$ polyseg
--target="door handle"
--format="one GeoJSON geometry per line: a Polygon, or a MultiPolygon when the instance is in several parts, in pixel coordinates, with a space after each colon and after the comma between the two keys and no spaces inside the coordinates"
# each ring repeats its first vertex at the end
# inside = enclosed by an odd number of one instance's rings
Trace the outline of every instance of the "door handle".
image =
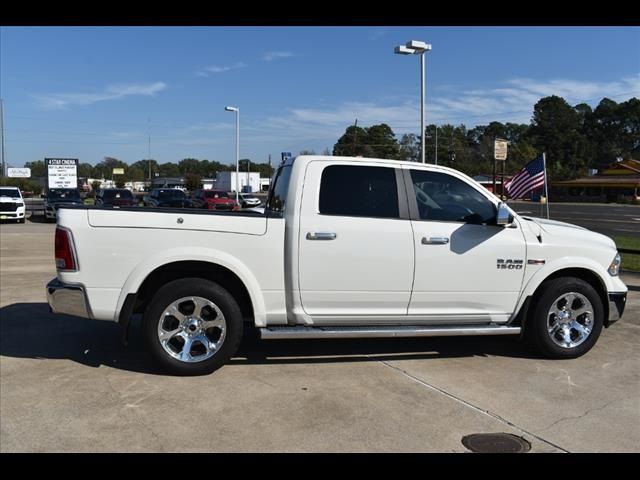
{"type": "Polygon", "coordinates": [[[337,237],[336,233],[324,232],[308,232],[306,236],[307,241],[308,240],[333,240],[337,237]]]}
{"type": "Polygon", "coordinates": [[[448,244],[449,242],[449,238],[447,237],[423,237],[421,242],[423,245],[438,244],[448,244]]]}

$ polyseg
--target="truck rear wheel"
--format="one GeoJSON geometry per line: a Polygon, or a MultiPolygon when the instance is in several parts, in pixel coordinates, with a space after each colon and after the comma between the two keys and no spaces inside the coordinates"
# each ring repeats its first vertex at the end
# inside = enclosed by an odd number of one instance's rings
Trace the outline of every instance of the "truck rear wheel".
{"type": "Polygon", "coordinates": [[[241,311],[233,296],[218,284],[202,278],[185,278],[170,282],[159,289],[149,304],[144,314],[142,329],[145,342],[154,360],[163,370],[176,375],[199,375],[211,373],[225,364],[237,350],[242,338],[243,325],[241,311]]]}
{"type": "Polygon", "coordinates": [[[546,358],[561,359],[577,358],[590,350],[595,344],[601,332],[604,318],[604,309],[600,297],[594,288],[586,282],[578,278],[569,277],[555,278],[544,285],[541,294],[537,300],[531,317],[525,329],[525,334],[530,344],[537,353],[546,358]]]}

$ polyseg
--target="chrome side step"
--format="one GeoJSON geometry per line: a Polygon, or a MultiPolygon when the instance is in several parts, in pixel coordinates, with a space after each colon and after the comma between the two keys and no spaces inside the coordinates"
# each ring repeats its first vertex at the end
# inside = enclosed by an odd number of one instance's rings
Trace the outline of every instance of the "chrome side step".
{"type": "Polygon", "coordinates": [[[350,338],[414,337],[451,336],[500,335],[514,335],[520,333],[521,327],[474,325],[476,326],[392,326],[348,327],[329,327],[325,326],[317,327],[294,326],[272,327],[260,328],[260,337],[266,340],[289,339],[350,338]]]}

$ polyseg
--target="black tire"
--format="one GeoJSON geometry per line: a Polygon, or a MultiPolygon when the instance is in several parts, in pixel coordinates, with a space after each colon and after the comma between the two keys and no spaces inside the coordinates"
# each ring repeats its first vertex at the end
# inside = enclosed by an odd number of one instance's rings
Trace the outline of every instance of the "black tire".
{"type": "Polygon", "coordinates": [[[226,290],[216,283],[202,278],[186,278],[171,281],[158,290],[147,307],[143,317],[142,328],[143,339],[150,353],[157,365],[170,374],[185,376],[209,374],[221,367],[236,353],[243,336],[243,323],[241,311],[234,297],[226,290]],[[221,346],[211,357],[205,360],[189,363],[174,358],[163,348],[158,337],[158,324],[163,313],[167,307],[176,300],[191,296],[202,297],[211,301],[222,311],[226,324],[226,335],[221,346]]]}
{"type": "Polygon", "coordinates": [[[590,284],[578,278],[570,277],[560,277],[544,283],[540,294],[536,296],[531,315],[526,324],[524,334],[527,342],[537,354],[545,358],[556,359],[570,359],[580,357],[589,351],[595,344],[602,330],[604,317],[604,308],[599,294],[590,284]],[[557,298],[569,292],[575,292],[585,296],[593,307],[593,317],[591,321],[591,331],[583,342],[573,347],[563,347],[556,344],[548,331],[549,312],[557,298]]]}

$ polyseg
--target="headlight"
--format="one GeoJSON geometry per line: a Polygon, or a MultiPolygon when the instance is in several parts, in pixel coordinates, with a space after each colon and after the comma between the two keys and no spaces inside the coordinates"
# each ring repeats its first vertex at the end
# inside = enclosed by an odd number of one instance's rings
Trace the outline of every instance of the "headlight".
{"type": "Polygon", "coordinates": [[[612,276],[617,276],[619,272],[621,264],[621,258],[619,253],[616,253],[616,254],[608,269],[608,273],[612,276]]]}

